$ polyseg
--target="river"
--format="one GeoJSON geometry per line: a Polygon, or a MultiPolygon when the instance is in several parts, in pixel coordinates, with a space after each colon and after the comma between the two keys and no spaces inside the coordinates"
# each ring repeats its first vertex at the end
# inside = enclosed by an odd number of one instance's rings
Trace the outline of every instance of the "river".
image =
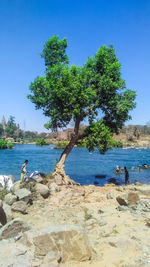
{"type": "MultiPolygon", "coordinates": [[[[70,175],[72,179],[73,179],[83,185],[93,184],[96,182],[100,185],[105,185],[103,184],[108,183],[108,179],[113,178],[117,178],[117,181],[124,183],[124,174],[121,174],[120,177],[116,176],[115,171],[116,166],[118,165],[122,167],[126,166],[129,170],[130,180],[132,183],[136,181],[144,183],[150,183],[150,169],[143,169],[139,172],[137,168],[134,168],[138,165],[142,166],[141,165],[145,163],[150,167],[150,149],[115,149],[107,151],[105,155],[101,155],[97,149],[93,152],[89,152],[86,148],[74,148],[69,155],[66,162],[66,173],[70,175]],[[96,175],[106,175],[106,178],[95,178],[96,175]]],[[[31,173],[36,170],[45,173],[49,173],[53,171],[53,168],[60,155],[62,150],[53,149],[53,145],[40,147],[35,145],[15,145],[14,149],[0,150],[0,174],[11,174],[15,177],[15,181],[20,179],[20,168],[26,158],[30,161],[27,166],[27,170],[31,173]]]]}

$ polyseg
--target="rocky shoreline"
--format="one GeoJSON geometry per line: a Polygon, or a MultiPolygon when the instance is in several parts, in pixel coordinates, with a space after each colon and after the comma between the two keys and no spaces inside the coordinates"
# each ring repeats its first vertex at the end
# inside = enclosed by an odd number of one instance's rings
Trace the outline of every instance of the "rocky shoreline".
{"type": "Polygon", "coordinates": [[[36,176],[34,180],[30,180],[22,184],[16,182],[11,189],[0,202],[0,220],[1,224],[0,233],[0,251],[1,267],[6,267],[10,266],[17,267],[54,267],[58,266],[67,267],[76,267],[80,266],[85,267],[112,267],[116,266],[129,267],[146,267],[150,266],[150,244],[149,240],[150,222],[150,185],[142,185],[142,184],[123,186],[118,186],[111,184],[100,187],[92,185],[87,186],[71,185],[62,185],[58,177],[51,179],[46,177],[36,176]]]}

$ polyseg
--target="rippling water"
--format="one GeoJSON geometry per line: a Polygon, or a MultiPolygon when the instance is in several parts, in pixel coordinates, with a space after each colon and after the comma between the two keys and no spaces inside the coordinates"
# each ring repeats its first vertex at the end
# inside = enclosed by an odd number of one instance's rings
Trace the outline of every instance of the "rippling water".
{"type": "MultiPolygon", "coordinates": [[[[116,149],[107,151],[105,155],[100,155],[97,149],[93,153],[89,153],[87,149],[83,148],[74,148],[71,152],[67,159],[66,164],[66,173],[70,175],[74,180],[82,184],[92,184],[96,181],[101,185],[107,183],[109,178],[117,178],[117,181],[124,183],[124,174],[121,174],[120,177],[116,176],[114,172],[117,164],[122,167],[126,166],[128,168],[131,182],[136,182],[135,181],[146,183],[150,183],[150,168],[147,170],[143,169],[139,172],[135,167],[144,163],[148,164],[150,167],[150,149],[116,149]],[[106,175],[106,178],[100,178],[102,179],[95,178],[96,175],[106,175]]],[[[0,150],[0,174],[10,174],[14,175],[15,179],[18,180],[20,179],[20,170],[21,166],[25,159],[30,160],[27,166],[27,170],[30,172],[37,170],[40,172],[48,173],[52,172],[56,161],[59,157],[62,151],[60,150],[52,149],[52,145],[48,146],[41,147],[34,145],[15,145],[15,148],[11,150],[0,150]]]]}

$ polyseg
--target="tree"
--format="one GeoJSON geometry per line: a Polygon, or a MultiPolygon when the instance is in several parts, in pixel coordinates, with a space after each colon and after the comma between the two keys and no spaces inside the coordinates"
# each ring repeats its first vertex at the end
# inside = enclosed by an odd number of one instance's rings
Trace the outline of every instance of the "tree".
{"type": "Polygon", "coordinates": [[[16,137],[15,133],[17,129],[17,126],[15,122],[15,117],[14,116],[10,116],[9,121],[8,119],[7,125],[5,131],[7,137],[12,137],[12,138],[16,137]]]}
{"type": "Polygon", "coordinates": [[[4,131],[3,128],[3,126],[0,122],[0,136],[2,136],[4,131]]]}
{"type": "Polygon", "coordinates": [[[121,77],[120,71],[121,67],[112,44],[110,47],[102,46],[98,51],[93,58],[89,57],[87,61],[83,67],[74,66],[69,66],[69,60],[66,54],[67,42],[66,38],[59,40],[58,36],[54,36],[47,41],[41,55],[45,62],[46,71],[44,77],[38,77],[31,83],[30,88],[31,93],[27,96],[35,105],[36,109],[42,109],[44,114],[50,118],[50,122],[45,126],[49,129],[56,130],[65,127],[73,120],[74,122],[74,132],[69,143],[66,147],[61,155],[56,167],[56,172],[62,176],[66,183],[71,182],[65,175],[64,164],[67,157],[79,138],[79,131],[80,123],[87,119],[89,124],[83,136],[89,150],[93,150],[95,146],[99,148],[100,153],[105,153],[107,149],[111,148],[112,144],[112,134],[117,132],[123,125],[126,120],[130,119],[129,111],[135,107],[135,101],[136,93],[133,91],[126,88],[125,82],[121,77]]]}

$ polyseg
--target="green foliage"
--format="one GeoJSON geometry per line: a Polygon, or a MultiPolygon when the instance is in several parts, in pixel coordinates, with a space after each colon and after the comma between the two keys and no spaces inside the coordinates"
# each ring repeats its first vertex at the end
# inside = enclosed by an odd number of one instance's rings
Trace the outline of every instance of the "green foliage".
{"type": "Polygon", "coordinates": [[[80,147],[86,148],[86,141],[84,140],[80,140],[82,139],[78,140],[77,146],[80,147]]]}
{"type": "Polygon", "coordinates": [[[0,122],[0,136],[2,136],[4,131],[3,128],[2,124],[0,122]]]}
{"type": "Polygon", "coordinates": [[[0,149],[6,149],[7,147],[7,143],[4,139],[0,139],[0,149]]]}
{"type": "Polygon", "coordinates": [[[123,143],[121,141],[117,141],[113,139],[112,142],[112,146],[116,148],[122,148],[123,147],[123,143]]]}
{"type": "Polygon", "coordinates": [[[93,151],[95,147],[97,147],[102,155],[103,154],[107,151],[107,150],[112,148],[114,140],[113,141],[112,134],[107,126],[101,121],[96,121],[98,122],[92,122],[90,126],[86,128],[85,133],[85,137],[86,147],[90,150],[88,151],[93,151]]]}
{"type": "Polygon", "coordinates": [[[7,144],[7,148],[12,149],[13,148],[13,144],[9,142],[7,144]]]}
{"type": "Polygon", "coordinates": [[[89,124],[83,135],[87,146],[90,151],[97,147],[101,153],[104,153],[113,146],[112,134],[113,132],[118,133],[119,130],[123,125],[125,121],[131,118],[129,113],[135,106],[135,101],[136,93],[133,91],[126,88],[125,82],[121,77],[121,65],[119,62],[112,44],[110,47],[102,46],[98,51],[93,58],[89,58],[83,67],[74,66],[70,66],[68,58],[66,54],[67,43],[66,39],[59,40],[58,36],[54,36],[46,42],[42,54],[43,59],[44,57],[46,69],[45,76],[36,78],[30,85],[30,95],[27,96],[35,105],[36,109],[42,109],[44,114],[51,120],[45,125],[47,129],[58,130],[56,129],[66,127],[70,122],[74,121],[76,135],[78,135],[79,129],[77,126],[86,119],[88,120],[89,124]]]}
{"type": "Polygon", "coordinates": [[[120,233],[116,230],[112,230],[114,231],[111,233],[115,234],[119,234],[120,233]]]}
{"type": "Polygon", "coordinates": [[[7,144],[6,140],[2,139],[0,139],[0,149],[5,149],[9,148],[9,149],[13,148],[13,144],[9,142],[7,144]]]}
{"type": "Polygon", "coordinates": [[[69,141],[59,141],[54,147],[54,149],[64,149],[69,143],[69,141]]]}
{"type": "Polygon", "coordinates": [[[9,137],[14,137],[15,134],[17,130],[17,126],[15,122],[15,118],[12,116],[11,115],[7,123],[7,125],[5,131],[6,136],[9,137]]]}
{"type": "Polygon", "coordinates": [[[49,145],[50,144],[46,142],[44,138],[38,138],[36,141],[36,145],[41,146],[45,145],[49,145]]]}

